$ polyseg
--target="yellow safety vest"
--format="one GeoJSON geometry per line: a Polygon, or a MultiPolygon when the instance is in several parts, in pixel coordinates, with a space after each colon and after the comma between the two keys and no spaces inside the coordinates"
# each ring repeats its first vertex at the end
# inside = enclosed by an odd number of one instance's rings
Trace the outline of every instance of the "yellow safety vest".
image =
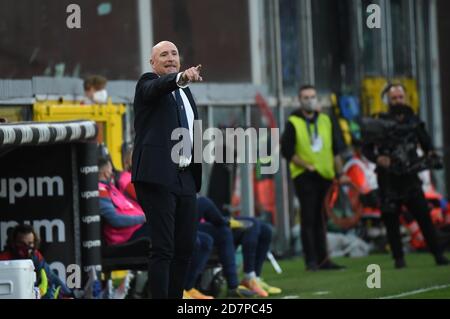
{"type": "MultiPolygon", "coordinates": [[[[317,127],[317,134],[322,138],[322,148],[316,152],[313,151],[310,138],[314,133],[314,125],[310,125],[311,132],[308,132],[308,126],[304,118],[292,115],[288,119],[294,127],[296,132],[296,138],[295,153],[301,157],[301,159],[314,166],[317,172],[324,178],[329,180],[333,179],[335,175],[334,164],[334,158],[332,146],[332,125],[329,117],[325,114],[319,113],[316,123],[317,127]]],[[[291,161],[289,165],[292,179],[294,179],[305,171],[305,168],[296,165],[291,161]]]]}

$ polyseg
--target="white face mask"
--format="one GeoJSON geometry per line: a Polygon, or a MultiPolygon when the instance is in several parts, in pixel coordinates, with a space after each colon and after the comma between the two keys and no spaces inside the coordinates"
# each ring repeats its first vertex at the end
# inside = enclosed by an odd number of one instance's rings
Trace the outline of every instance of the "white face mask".
{"type": "Polygon", "coordinates": [[[96,91],[93,95],[93,101],[97,103],[102,104],[106,103],[108,98],[108,94],[106,89],[101,89],[103,90],[96,91]]]}
{"type": "Polygon", "coordinates": [[[318,101],[316,97],[313,98],[300,100],[300,104],[302,109],[309,112],[316,111],[318,110],[318,101]]]}

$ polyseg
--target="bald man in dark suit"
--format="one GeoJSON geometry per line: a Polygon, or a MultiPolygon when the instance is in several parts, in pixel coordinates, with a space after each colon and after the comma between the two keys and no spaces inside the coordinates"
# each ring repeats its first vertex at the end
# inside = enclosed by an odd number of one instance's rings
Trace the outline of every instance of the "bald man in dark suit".
{"type": "Polygon", "coordinates": [[[153,47],[150,62],[153,72],[143,74],[137,83],[134,102],[135,120],[134,124],[136,135],[132,163],[132,180],[135,186],[138,201],[144,210],[150,227],[152,246],[152,253],[150,265],[150,289],[152,298],[162,299],[169,298],[182,298],[184,281],[192,253],[196,234],[196,194],[201,188],[201,161],[194,162],[192,154],[194,143],[194,120],[199,119],[196,105],[188,87],[189,83],[202,81],[200,74],[200,65],[180,72],[180,62],[178,48],[170,41],[163,41],[153,47]],[[184,129],[185,134],[181,135],[182,141],[172,138],[174,130],[184,129]],[[183,143],[182,151],[173,153],[172,151],[178,143],[183,143]]]}

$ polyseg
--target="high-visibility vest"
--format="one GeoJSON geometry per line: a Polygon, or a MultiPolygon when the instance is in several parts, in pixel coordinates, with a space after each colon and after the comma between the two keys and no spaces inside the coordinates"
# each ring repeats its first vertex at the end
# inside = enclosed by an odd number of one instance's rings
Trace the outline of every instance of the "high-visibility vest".
{"type": "MultiPolygon", "coordinates": [[[[332,124],[327,114],[319,113],[315,124],[310,126],[310,132],[308,132],[308,126],[305,119],[294,115],[291,115],[288,120],[294,126],[296,133],[296,138],[295,153],[299,156],[306,162],[314,166],[317,172],[324,178],[329,180],[333,179],[335,175],[334,166],[334,158],[332,146],[332,124]],[[315,133],[314,125],[317,125],[317,133],[322,140],[322,148],[315,152],[313,151],[310,137],[315,133]]],[[[296,165],[291,161],[290,166],[291,178],[294,179],[305,171],[305,168],[296,165]]]]}

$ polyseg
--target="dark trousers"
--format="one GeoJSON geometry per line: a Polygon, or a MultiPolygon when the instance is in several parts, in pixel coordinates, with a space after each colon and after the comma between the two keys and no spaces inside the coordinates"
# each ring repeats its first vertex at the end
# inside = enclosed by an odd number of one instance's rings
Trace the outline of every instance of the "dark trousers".
{"type": "Polygon", "coordinates": [[[392,200],[381,196],[381,201],[383,204],[381,207],[383,220],[385,224],[389,243],[391,247],[393,259],[398,259],[403,258],[404,254],[401,240],[399,216],[400,210],[402,205],[405,205],[408,210],[414,217],[417,221],[429,249],[432,254],[436,256],[440,255],[442,253],[438,246],[435,229],[432,223],[427,202],[421,189],[418,188],[409,192],[403,200],[392,200]]]}
{"type": "Polygon", "coordinates": [[[301,224],[301,238],[305,262],[307,267],[317,266],[327,261],[328,257],[326,241],[326,221],[324,207],[324,203],[325,197],[331,185],[331,181],[324,179],[318,173],[304,172],[293,180],[297,196],[301,206],[300,212],[301,224]]]}
{"type": "Polygon", "coordinates": [[[234,289],[238,287],[238,277],[235,256],[235,249],[232,232],[231,228],[225,225],[217,226],[212,224],[208,222],[204,222],[199,224],[199,230],[208,234],[213,238],[214,242],[214,246],[217,247],[219,260],[222,265],[223,269],[224,276],[227,282],[229,289],[234,289]]]}
{"type": "Polygon", "coordinates": [[[135,186],[138,201],[145,213],[147,218],[147,222],[150,226],[150,233],[152,244],[152,250],[149,274],[151,296],[155,299],[175,298],[180,300],[182,297],[186,274],[192,254],[196,236],[197,221],[196,198],[195,194],[186,194],[180,195],[180,193],[171,191],[161,186],[137,182],[135,186]]]}
{"type": "Polygon", "coordinates": [[[190,265],[187,272],[185,287],[185,290],[190,290],[195,287],[196,282],[200,274],[204,271],[211,253],[212,251],[214,241],[212,237],[205,232],[197,231],[197,236],[191,261],[190,265]]]}
{"type": "Polygon", "coordinates": [[[251,217],[237,217],[236,220],[247,220],[253,222],[253,225],[247,229],[245,231],[240,238],[237,244],[242,244],[243,266],[244,273],[249,273],[255,271],[257,277],[261,275],[262,268],[271,244],[272,236],[272,228],[266,223],[251,217]]]}
{"type": "Polygon", "coordinates": [[[150,227],[148,223],[143,223],[142,226],[135,231],[134,231],[132,235],[128,241],[129,242],[143,238],[150,238],[150,227]]]}

